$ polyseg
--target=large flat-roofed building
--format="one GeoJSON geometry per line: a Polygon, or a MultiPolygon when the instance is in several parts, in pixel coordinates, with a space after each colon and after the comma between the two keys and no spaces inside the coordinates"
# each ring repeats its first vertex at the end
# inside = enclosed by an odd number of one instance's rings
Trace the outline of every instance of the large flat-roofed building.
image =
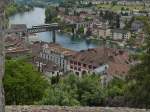
{"type": "Polygon", "coordinates": [[[131,36],[131,35],[130,31],[125,30],[121,29],[112,29],[111,34],[112,32],[112,39],[115,40],[128,40],[131,36]]]}
{"type": "Polygon", "coordinates": [[[76,52],[66,48],[64,48],[58,44],[51,43],[49,44],[44,44],[42,47],[42,51],[40,53],[40,57],[43,59],[50,60],[55,63],[65,72],[67,71],[67,58],[75,53],[76,52]]]}

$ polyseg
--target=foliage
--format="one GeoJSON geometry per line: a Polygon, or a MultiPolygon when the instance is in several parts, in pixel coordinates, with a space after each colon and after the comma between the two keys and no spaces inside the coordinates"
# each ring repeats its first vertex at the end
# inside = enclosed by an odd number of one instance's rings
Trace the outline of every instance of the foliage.
{"type": "Polygon", "coordinates": [[[126,81],[124,80],[122,80],[118,78],[114,78],[108,85],[106,90],[107,92],[107,94],[108,96],[113,98],[114,97],[119,96],[123,96],[126,88],[126,83],[125,85],[126,81]]]}
{"type": "Polygon", "coordinates": [[[104,99],[104,95],[101,87],[100,80],[98,76],[88,76],[78,79],[80,78],[75,75],[70,75],[66,77],[65,77],[62,79],[56,84],[52,85],[47,89],[43,98],[40,104],[57,105],[66,105],[70,106],[77,105],[85,105],[94,106],[102,104],[102,103],[104,99]]]}
{"type": "Polygon", "coordinates": [[[27,5],[29,6],[20,5],[13,3],[11,4],[10,4],[6,7],[5,12],[7,17],[11,16],[19,12],[23,12],[32,10],[33,8],[34,7],[27,5]]]}
{"type": "Polygon", "coordinates": [[[47,81],[41,76],[42,74],[36,71],[32,65],[28,63],[23,60],[6,60],[6,65],[4,81],[4,85],[6,100],[6,104],[12,105],[13,104],[33,104],[41,99],[43,95],[43,93],[45,89],[48,85],[47,81]]]}
{"type": "Polygon", "coordinates": [[[130,30],[131,26],[135,19],[135,17],[132,17],[130,21],[126,21],[125,24],[125,25],[124,29],[129,30],[130,30]]]}
{"type": "Polygon", "coordinates": [[[131,4],[133,5],[124,5],[116,4],[116,0],[115,2],[114,0],[112,4],[101,4],[103,3],[96,5],[97,8],[107,10],[113,10],[111,11],[116,12],[121,11],[122,7],[125,7],[123,8],[129,11],[132,11],[136,9],[136,10],[143,11],[145,9],[143,5],[131,4]]]}
{"type": "Polygon", "coordinates": [[[57,18],[57,16],[58,12],[56,7],[49,6],[46,8],[45,15],[46,16],[45,21],[46,23],[53,22],[53,20],[57,18]]]}
{"type": "Polygon", "coordinates": [[[144,46],[145,50],[139,57],[141,61],[141,63],[132,68],[130,72],[130,76],[128,78],[128,89],[126,95],[127,98],[126,98],[129,102],[130,106],[138,107],[143,108],[150,108],[150,96],[149,91],[150,93],[150,87],[147,85],[150,85],[150,41],[148,38],[147,42],[148,43],[144,46]]]}
{"type": "Polygon", "coordinates": [[[84,32],[84,27],[80,27],[77,32],[80,34],[83,34],[84,32]]]}
{"type": "Polygon", "coordinates": [[[144,24],[145,25],[144,30],[148,35],[148,37],[146,37],[146,42],[143,46],[143,52],[139,55],[137,56],[140,61],[140,63],[135,66],[130,70],[130,74],[127,79],[128,83],[128,88],[126,94],[125,94],[128,105],[130,106],[144,108],[150,108],[150,96],[149,91],[150,93],[150,87],[147,85],[150,85],[150,28],[149,19],[148,17],[144,17],[140,16],[142,17],[136,17],[136,19],[142,21],[144,24]]]}

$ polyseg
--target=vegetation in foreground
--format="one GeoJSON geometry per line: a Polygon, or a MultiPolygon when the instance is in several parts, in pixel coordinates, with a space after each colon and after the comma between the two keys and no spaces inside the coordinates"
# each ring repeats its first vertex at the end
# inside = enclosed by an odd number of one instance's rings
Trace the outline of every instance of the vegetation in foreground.
{"type": "Polygon", "coordinates": [[[6,100],[6,104],[9,105],[18,104],[16,105],[23,104],[33,104],[41,99],[43,95],[43,91],[48,87],[48,83],[44,78],[41,73],[37,72],[37,70],[30,64],[26,62],[25,61],[25,60],[20,59],[18,60],[6,60],[6,65],[4,81],[3,80],[4,84],[5,94],[6,100]]]}

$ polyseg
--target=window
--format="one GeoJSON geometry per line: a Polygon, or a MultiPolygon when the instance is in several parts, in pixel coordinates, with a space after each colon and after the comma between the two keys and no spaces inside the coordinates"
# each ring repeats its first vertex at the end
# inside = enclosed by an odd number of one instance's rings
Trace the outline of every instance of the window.
{"type": "Polygon", "coordinates": [[[77,65],[77,62],[74,62],[75,65],[77,65]]]}
{"type": "Polygon", "coordinates": [[[86,67],[86,64],[83,64],[83,67],[86,67]]]}
{"type": "Polygon", "coordinates": [[[73,61],[71,59],[70,63],[73,64],[73,61]]]}
{"type": "Polygon", "coordinates": [[[78,71],[81,71],[81,68],[78,68],[78,71]]]}
{"type": "Polygon", "coordinates": [[[93,69],[96,69],[98,67],[94,66],[93,65],[93,69]]]}
{"type": "Polygon", "coordinates": [[[70,66],[71,69],[73,69],[73,66],[70,66]]]}
{"type": "Polygon", "coordinates": [[[92,65],[89,65],[89,69],[93,68],[92,67],[92,65]]]}
{"type": "Polygon", "coordinates": [[[78,62],[78,65],[81,66],[81,64],[82,63],[78,62]]]}

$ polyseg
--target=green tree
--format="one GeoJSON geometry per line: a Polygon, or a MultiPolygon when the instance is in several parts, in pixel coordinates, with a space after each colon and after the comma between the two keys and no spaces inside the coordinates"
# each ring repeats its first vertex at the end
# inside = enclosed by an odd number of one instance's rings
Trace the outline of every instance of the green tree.
{"type": "Polygon", "coordinates": [[[104,96],[102,88],[101,89],[100,78],[97,76],[95,76],[93,75],[80,78],[78,76],[69,74],[69,75],[63,78],[56,84],[51,85],[47,90],[45,93],[43,98],[40,104],[57,105],[66,105],[70,106],[77,105],[85,105],[94,106],[102,104],[104,100],[104,96]]]}
{"type": "Polygon", "coordinates": [[[19,12],[23,12],[32,10],[34,8],[32,6],[28,5],[29,6],[19,5],[15,3],[13,3],[9,4],[5,9],[5,12],[7,17],[11,16],[19,12]]]}
{"type": "Polygon", "coordinates": [[[143,52],[139,55],[137,56],[140,61],[140,63],[138,64],[130,70],[130,74],[128,78],[127,79],[128,83],[128,87],[126,95],[127,102],[129,106],[131,106],[143,108],[150,108],[150,93],[149,95],[150,89],[150,57],[150,28],[149,19],[150,18],[141,16],[142,17],[137,17],[134,19],[142,21],[144,24],[144,30],[146,35],[147,33],[147,37],[145,38],[146,42],[143,46],[143,52]]]}
{"type": "Polygon", "coordinates": [[[144,51],[139,57],[141,61],[141,63],[132,68],[130,72],[130,76],[128,78],[128,82],[129,84],[128,89],[126,95],[128,103],[131,106],[143,108],[150,108],[150,85],[149,87],[150,83],[150,39],[147,39],[147,42],[144,47],[145,49],[144,51]]]}
{"type": "Polygon", "coordinates": [[[4,85],[6,100],[6,104],[33,104],[38,101],[41,100],[42,97],[45,89],[48,85],[47,81],[43,78],[41,73],[37,72],[32,65],[26,62],[23,61],[25,60],[7,60],[6,63],[5,75],[4,80],[4,85]]]}
{"type": "Polygon", "coordinates": [[[105,99],[105,105],[110,106],[125,106],[124,95],[125,92],[127,87],[125,86],[127,85],[125,80],[115,77],[114,78],[114,79],[110,81],[106,88],[105,89],[105,96],[106,94],[105,99]]]}
{"type": "Polygon", "coordinates": [[[78,92],[77,90],[78,98],[79,102],[80,100],[81,105],[87,106],[85,105],[92,106],[97,106],[102,104],[104,100],[104,96],[103,92],[104,93],[102,88],[101,85],[100,77],[98,76],[92,75],[90,76],[86,76],[81,79],[77,85],[78,85],[78,92]]]}
{"type": "Polygon", "coordinates": [[[45,17],[46,15],[45,22],[47,23],[52,22],[54,18],[56,18],[58,14],[57,9],[56,7],[48,6],[45,11],[45,17]]]}
{"type": "Polygon", "coordinates": [[[80,27],[77,32],[80,34],[83,34],[84,32],[84,27],[80,27]]]}
{"type": "Polygon", "coordinates": [[[68,105],[66,106],[80,105],[80,103],[77,99],[77,85],[76,85],[78,81],[78,78],[74,75],[70,75],[60,80],[59,83],[52,85],[47,89],[42,100],[43,101],[38,102],[41,104],[56,105],[68,105]]]}

